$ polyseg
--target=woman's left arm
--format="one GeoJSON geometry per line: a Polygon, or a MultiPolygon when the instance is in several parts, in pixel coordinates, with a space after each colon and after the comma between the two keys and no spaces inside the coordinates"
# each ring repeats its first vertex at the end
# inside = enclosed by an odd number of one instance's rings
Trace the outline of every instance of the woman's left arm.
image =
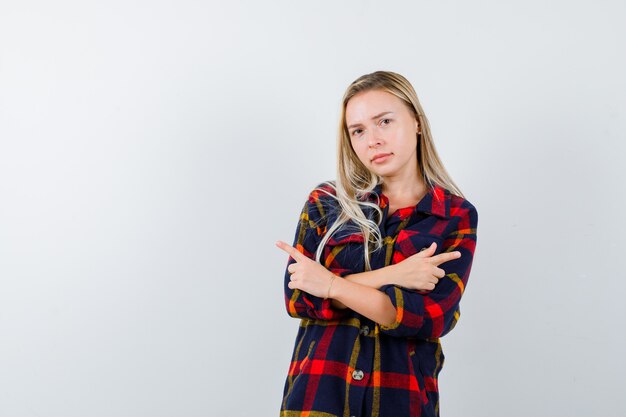
{"type": "Polygon", "coordinates": [[[466,287],[472,266],[477,239],[478,214],[476,208],[470,203],[466,201],[454,215],[460,218],[454,231],[448,234],[443,241],[443,252],[460,251],[461,257],[447,261],[443,265],[446,275],[440,279],[435,288],[427,294],[423,294],[391,284],[381,287],[380,291],[388,295],[396,311],[395,320],[389,325],[380,324],[381,332],[398,337],[413,337],[423,339],[432,339],[444,336],[454,328],[460,316],[460,299],[466,287]]]}

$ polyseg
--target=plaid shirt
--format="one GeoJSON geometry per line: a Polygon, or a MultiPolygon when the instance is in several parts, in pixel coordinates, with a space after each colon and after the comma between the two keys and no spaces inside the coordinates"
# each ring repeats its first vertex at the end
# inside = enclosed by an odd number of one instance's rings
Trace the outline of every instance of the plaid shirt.
{"type": "MultiPolygon", "coordinates": [[[[414,207],[401,208],[388,215],[389,202],[380,184],[366,198],[382,207],[385,219],[379,227],[386,245],[370,255],[372,270],[397,263],[437,241],[436,253],[459,250],[463,256],[440,265],[446,273],[432,291],[417,291],[390,284],[378,288],[388,295],[397,311],[395,322],[388,326],[379,324],[350,309],[337,309],[327,300],[287,286],[290,275],[285,270],[284,289],[287,312],[292,317],[301,319],[283,393],[280,417],[347,417],[356,416],[388,417],[439,416],[438,376],[444,362],[440,338],[452,330],[460,317],[459,302],[467,284],[476,244],[477,210],[470,202],[437,185],[414,207]]],[[[319,242],[339,213],[333,198],[317,190],[313,190],[304,205],[295,235],[293,246],[313,260],[319,242]]],[[[351,221],[331,237],[324,249],[321,259],[324,266],[341,277],[364,271],[363,246],[364,240],[355,224],[351,221]]],[[[363,208],[365,215],[374,220],[375,211],[370,208],[363,208]]],[[[332,188],[323,183],[318,186],[332,193],[332,188]]],[[[289,256],[287,266],[295,261],[289,256]]]]}

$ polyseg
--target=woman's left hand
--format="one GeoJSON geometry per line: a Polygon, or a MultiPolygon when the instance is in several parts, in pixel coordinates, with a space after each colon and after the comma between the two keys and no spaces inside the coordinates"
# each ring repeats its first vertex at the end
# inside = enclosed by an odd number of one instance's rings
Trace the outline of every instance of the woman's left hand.
{"type": "Polygon", "coordinates": [[[289,289],[298,289],[321,298],[326,298],[331,281],[334,274],[319,263],[311,259],[293,247],[280,240],[276,242],[276,246],[288,253],[296,262],[289,265],[287,269],[291,274],[291,280],[288,284],[289,289]]]}

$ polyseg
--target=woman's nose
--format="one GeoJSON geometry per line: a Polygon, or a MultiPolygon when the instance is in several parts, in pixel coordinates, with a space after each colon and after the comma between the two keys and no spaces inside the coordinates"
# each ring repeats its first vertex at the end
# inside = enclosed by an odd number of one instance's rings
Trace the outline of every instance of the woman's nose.
{"type": "Polygon", "coordinates": [[[382,133],[376,128],[378,127],[371,128],[368,137],[368,143],[370,147],[376,146],[381,144],[383,142],[382,133]]]}

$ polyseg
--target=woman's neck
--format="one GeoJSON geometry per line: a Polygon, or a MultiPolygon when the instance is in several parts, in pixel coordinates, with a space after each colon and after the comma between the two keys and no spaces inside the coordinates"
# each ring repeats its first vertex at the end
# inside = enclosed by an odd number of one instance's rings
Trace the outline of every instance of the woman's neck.
{"type": "Polygon", "coordinates": [[[416,205],[427,192],[427,187],[425,183],[422,179],[418,178],[411,182],[389,179],[385,179],[382,188],[382,192],[388,197],[390,201],[407,202],[415,201],[416,205]]]}

